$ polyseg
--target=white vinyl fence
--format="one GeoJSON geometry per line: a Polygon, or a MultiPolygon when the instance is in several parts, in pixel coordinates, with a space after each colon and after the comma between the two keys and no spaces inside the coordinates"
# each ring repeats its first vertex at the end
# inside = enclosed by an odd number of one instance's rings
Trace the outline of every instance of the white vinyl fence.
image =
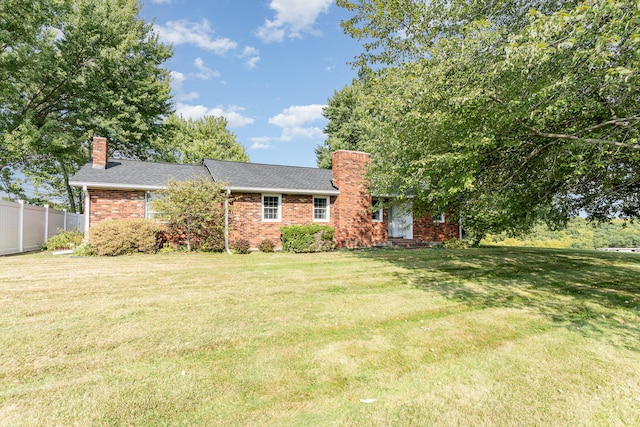
{"type": "Polygon", "coordinates": [[[22,202],[17,203],[0,200],[0,255],[4,255],[36,250],[50,237],[56,234],[61,230],[70,230],[76,228],[82,232],[84,227],[83,215],[52,209],[47,206],[36,206],[28,205],[22,202]]]}

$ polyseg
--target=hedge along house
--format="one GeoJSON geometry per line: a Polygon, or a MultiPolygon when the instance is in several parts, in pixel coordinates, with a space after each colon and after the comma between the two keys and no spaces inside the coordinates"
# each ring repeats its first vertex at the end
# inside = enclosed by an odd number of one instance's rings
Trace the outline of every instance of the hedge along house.
{"type": "Polygon", "coordinates": [[[113,159],[108,158],[108,144],[105,138],[95,137],[93,141],[93,159],[72,177],[70,185],[83,188],[85,199],[85,233],[99,221],[130,218],[149,218],[154,215],[149,205],[155,192],[165,188],[170,179],[181,181],[206,176],[217,182],[226,183],[227,192],[230,196],[229,240],[246,239],[254,249],[264,238],[280,245],[280,227],[286,225],[306,225],[315,223],[329,225],[335,229],[335,245],[339,248],[370,247],[397,238],[413,242],[440,242],[458,236],[458,223],[446,221],[444,217],[435,220],[428,216],[413,218],[410,209],[394,206],[377,210],[371,208],[377,203],[368,191],[365,173],[370,161],[370,155],[362,152],[340,150],[333,153],[333,166],[331,170],[325,169],[222,161],[206,159],[201,166],[113,159]]]}

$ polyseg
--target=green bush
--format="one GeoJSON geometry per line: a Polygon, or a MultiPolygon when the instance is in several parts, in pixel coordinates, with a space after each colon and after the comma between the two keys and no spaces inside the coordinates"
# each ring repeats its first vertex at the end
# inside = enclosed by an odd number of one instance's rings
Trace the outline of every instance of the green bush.
{"type": "Polygon", "coordinates": [[[282,245],[283,251],[298,253],[318,252],[329,251],[333,249],[334,245],[333,239],[334,235],[334,229],[330,226],[313,224],[304,226],[296,225],[284,226],[280,228],[281,233],[282,245]]]}
{"type": "Polygon", "coordinates": [[[275,244],[272,240],[264,238],[258,245],[258,249],[262,252],[266,252],[271,253],[275,251],[275,244]]]}
{"type": "Polygon", "coordinates": [[[79,257],[88,256],[95,256],[96,254],[95,249],[90,245],[86,243],[82,243],[82,244],[74,248],[73,254],[76,256],[81,256],[79,257]]]}
{"type": "Polygon", "coordinates": [[[46,250],[51,251],[56,250],[73,249],[81,245],[84,237],[82,233],[76,229],[65,231],[58,229],[59,233],[55,235],[50,237],[42,246],[42,250],[46,250]]]}
{"type": "Polygon", "coordinates": [[[90,243],[97,255],[106,256],[112,256],[125,255],[137,253],[154,253],[158,248],[158,235],[160,232],[160,226],[152,221],[143,219],[126,219],[122,220],[117,220],[103,221],[94,226],[90,230],[90,243]]]}
{"type": "Polygon", "coordinates": [[[239,254],[249,254],[250,252],[250,243],[248,240],[244,239],[237,239],[232,245],[232,249],[234,253],[239,254]]]}

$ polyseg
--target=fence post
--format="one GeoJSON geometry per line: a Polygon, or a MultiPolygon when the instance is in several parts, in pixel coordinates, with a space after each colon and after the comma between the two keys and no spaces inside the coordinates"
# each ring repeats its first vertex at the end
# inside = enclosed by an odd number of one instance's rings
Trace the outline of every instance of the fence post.
{"type": "Polygon", "coordinates": [[[20,204],[19,225],[19,248],[18,248],[20,253],[23,252],[23,248],[24,228],[24,200],[19,200],[18,203],[20,204]]]}
{"type": "Polygon", "coordinates": [[[47,204],[44,205],[45,211],[45,218],[44,237],[44,241],[46,244],[46,240],[47,242],[49,236],[48,235],[49,215],[49,205],[47,204]]]}

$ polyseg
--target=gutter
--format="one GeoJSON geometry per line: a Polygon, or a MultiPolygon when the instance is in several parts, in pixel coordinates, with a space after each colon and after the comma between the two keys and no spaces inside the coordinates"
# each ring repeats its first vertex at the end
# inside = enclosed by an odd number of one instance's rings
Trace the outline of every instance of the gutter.
{"type": "Polygon", "coordinates": [[[333,196],[337,196],[341,193],[337,190],[324,190],[302,189],[271,188],[247,187],[230,186],[225,188],[228,189],[226,190],[241,193],[262,193],[300,195],[314,195],[333,196]]]}
{"type": "Polygon", "coordinates": [[[231,189],[227,189],[225,195],[225,249],[228,254],[232,254],[232,253],[229,247],[229,197],[231,193],[231,189]]]}
{"type": "Polygon", "coordinates": [[[89,242],[90,214],[90,197],[87,185],[84,185],[82,188],[85,199],[84,208],[84,242],[87,243],[89,242]]]}
{"type": "Polygon", "coordinates": [[[108,184],[102,183],[88,182],[70,181],[69,185],[73,187],[93,188],[96,189],[106,189],[129,190],[152,191],[163,190],[167,188],[166,186],[152,185],[145,185],[123,184],[108,184]]]}

